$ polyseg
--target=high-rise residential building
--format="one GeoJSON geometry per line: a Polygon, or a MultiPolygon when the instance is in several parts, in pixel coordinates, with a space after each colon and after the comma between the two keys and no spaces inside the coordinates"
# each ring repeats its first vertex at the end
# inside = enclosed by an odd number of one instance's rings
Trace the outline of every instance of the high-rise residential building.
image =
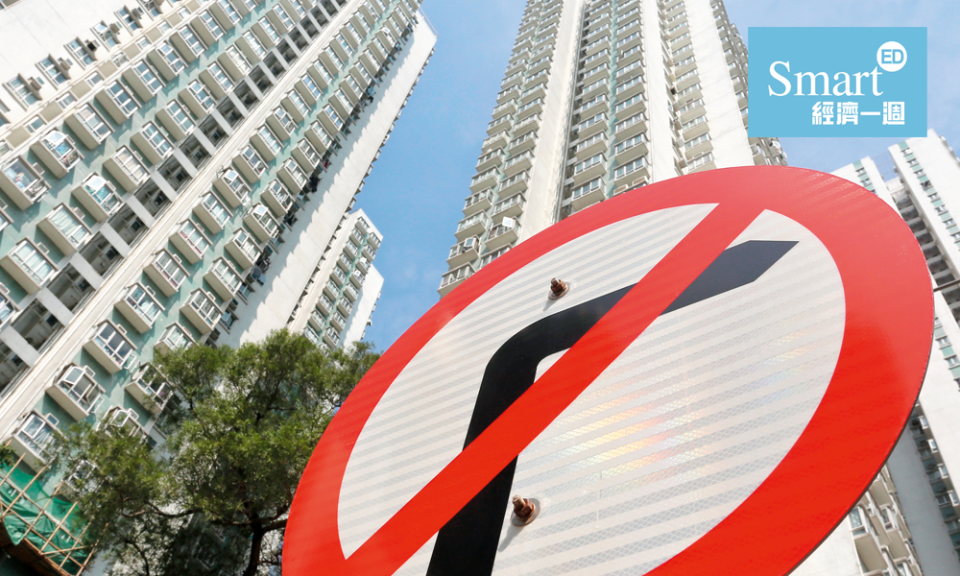
{"type": "Polygon", "coordinates": [[[0,34],[8,48],[0,65],[0,396],[0,433],[19,458],[14,467],[0,467],[0,574],[79,574],[93,557],[81,540],[83,524],[70,500],[70,478],[48,472],[46,447],[57,428],[81,419],[143,435],[151,443],[164,441],[157,423],[171,394],[151,362],[156,351],[195,343],[236,345],[285,326],[304,333],[323,346],[335,347],[362,337],[384,281],[371,264],[382,238],[367,216],[354,208],[355,197],[431,55],[437,37],[414,0],[126,0],[24,0],[0,9],[0,34]]]}
{"type": "Polygon", "coordinates": [[[487,132],[458,227],[439,290],[444,296],[470,275],[515,245],[563,218],[621,192],[653,182],[711,168],[786,162],[777,139],[747,137],[747,53],[735,26],[728,19],[722,0],[529,0],[487,132]]]}
{"type": "Polygon", "coordinates": [[[877,161],[866,157],[833,173],[858,183],[875,193],[900,214],[913,231],[924,253],[934,286],[935,321],[934,342],[923,387],[908,424],[887,464],[890,476],[896,485],[898,505],[909,528],[918,561],[925,574],[960,575],[960,502],[953,474],[960,474],[960,429],[955,415],[960,411],[958,392],[960,369],[956,346],[960,345],[960,232],[955,216],[960,213],[960,160],[945,140],[930,129],[927,137],[908,139],[887,149],[888,156],[877,161]]]}

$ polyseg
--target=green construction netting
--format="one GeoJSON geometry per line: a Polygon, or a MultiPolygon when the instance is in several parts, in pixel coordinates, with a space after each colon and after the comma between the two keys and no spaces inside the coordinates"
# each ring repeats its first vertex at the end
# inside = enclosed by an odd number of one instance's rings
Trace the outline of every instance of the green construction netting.
{"type": "Polygon", "coordinates": [[[57,565],[62,565],[63,572],[78,575],[90,552],[82,547],[79,537],[83,529],[83,523],[71,502],[49,495],[38,481],[31,482],[35,477],[22,469],[11,469],[0,465],[0,477],[6,477],[6,481],[0,483],[0,497],[6,512],[1,520],[14,545],[18,545],[25,539],[57,565]]]}

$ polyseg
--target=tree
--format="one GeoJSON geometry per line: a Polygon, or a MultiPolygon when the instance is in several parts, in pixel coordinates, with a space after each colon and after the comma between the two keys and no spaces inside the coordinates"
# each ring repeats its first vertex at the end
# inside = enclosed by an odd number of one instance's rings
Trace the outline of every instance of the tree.
{"type": "Polygon", "coordinates": [[[86,522],[88,541],[114,561],[113,574],[143,576],[205,575],[226,576],[263,574],[279,562],[279,550],[294,492],[313,449],[336,409],[378,356],[369,344],[359,342],[346,351],[323,352],[304,337],[284,331],[274,332],[261,342],[244,344],[237,349],[197,345],[157,356],[153,365],[175,393],[161,416],[166,442],[152,448],[142,433],[103,422],[98,426],[82,423],[72,426],[57,440],[55,464],[61,473],[69,475],[86,522]]]}

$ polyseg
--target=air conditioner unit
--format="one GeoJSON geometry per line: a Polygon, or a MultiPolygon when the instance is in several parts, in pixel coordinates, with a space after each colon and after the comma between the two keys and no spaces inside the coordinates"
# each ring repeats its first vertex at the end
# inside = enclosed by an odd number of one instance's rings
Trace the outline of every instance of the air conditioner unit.
{"type": "Polygon", "coordinates": [[[88,52],[92,53],[98,50],[99,46],[96,41],[92,40],[89,40],[85,42],[85,46],[88,52]]]}
{"type": "Polygon", "coordinates": [[[59,58],[57,62],[58,67],[60,71],[66,73],[72,66],[72,62],[69,60],[63,58],[59,58]]]}
{"type": "Polygon", "coordinates": [[[42,86],[41,82],[38,78],[34,77],[27,78],[27,83],[32,91],[39,92],[42,86]]]}
{"type": "Polygon", "coordinates": [[[143,18],[144,14],[144,13],[143,9],[139,7],[136,7],[131,10],[132,15],[135,20],[139,21],[143,18]]]}
{"type": "Polygon", "coordinates": [[[120,32],[121,28],[120,24],[115,22],[114,22],[109,25],[109,27],[110,31],[115,34],[120,32]]]}

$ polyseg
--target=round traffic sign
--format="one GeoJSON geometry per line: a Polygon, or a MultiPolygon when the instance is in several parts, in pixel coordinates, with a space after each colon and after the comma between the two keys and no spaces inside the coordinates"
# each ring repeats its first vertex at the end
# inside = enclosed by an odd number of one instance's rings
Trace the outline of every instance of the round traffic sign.
{"type": "Polygon", "coordinates": [[[778,576],[788,573],[832,531],[876,475],[899,436],[921,385],[932,338],[932,295],[924,258],[910,230],[890,207],[859,186],[827,174],[794,168],[755,167],[715,170],[662,182],[619,196],[565,220],[526,241],[482,269],[433,307],[389,349],[358,385],[324,433],[298,487],[285,536],[284,575],[325,573],[348,576],[431,575],[641,574],[678,576],[701,572],[778,576]],[[510,495],[534,499],[538,516],[528,524],[510,522],[510,495]],[[548,298],[551,277],[569,285],[562,298],[548,298]]]}

